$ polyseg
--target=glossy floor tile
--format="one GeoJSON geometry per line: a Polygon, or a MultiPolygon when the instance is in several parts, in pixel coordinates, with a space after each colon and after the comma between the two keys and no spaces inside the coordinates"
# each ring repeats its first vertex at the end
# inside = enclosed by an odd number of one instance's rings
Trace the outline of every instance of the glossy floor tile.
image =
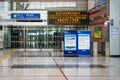
{"type": "Polygon", "coordinates": [[[6,78],[1,78],[0,80],[2,79],[3,80],[65,80],[65,78],[63,77],[4,77],[6,78]]]}
{"type": "MultiPolygon", "coordinates": [[[[63,52],[55,52],[37,51],[17,51],[17,52],[4,61],[0,63],[0,80],[120,80],[120,58],[108,57],[62,57],[63,52]]],[[[3,54],[7,52],[10,52],[8,51],[4,51],[3,54]]]]}
{"type": "Polygon", "coordinates": [[[120,80],[120,77],[68,77],[68,80],[120,80]]]}

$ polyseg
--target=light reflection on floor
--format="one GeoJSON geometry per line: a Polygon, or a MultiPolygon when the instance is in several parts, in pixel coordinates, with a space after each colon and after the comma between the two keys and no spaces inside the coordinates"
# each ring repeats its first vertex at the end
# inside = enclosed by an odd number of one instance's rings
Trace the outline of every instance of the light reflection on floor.
{"type": "Polygon", "coordinates": [[[48,52],[30,51],[26,52],[20,51],[22,52],[17,52],[9,58],[0,64],[0,80],[120,80],[120,58],[106,57],[61,57],[61,52],[48,52]]]}

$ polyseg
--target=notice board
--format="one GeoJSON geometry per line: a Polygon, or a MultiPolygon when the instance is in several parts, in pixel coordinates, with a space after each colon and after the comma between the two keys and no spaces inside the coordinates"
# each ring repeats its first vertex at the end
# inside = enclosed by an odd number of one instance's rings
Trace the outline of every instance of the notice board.
{"type": "Polygon", "coordinates": [[[64,33],[64,54],[67,55],[67,54],[70,55],[68,54],[72,55],[76,55],[77,53],[77,43],[76,45],[77,39],[77,33],[76,35],[77,31],[73,30],[65,30],[64,33]]]}
{"type": "Polygon", "coordinates": [[[78,55],[91,55],[91,31],[83,31],[85,30],[81,31],[82,30],[78,31],[76,32],[78,32],[77,35],[78,38],[77,43],[77,51],[78,55]]]}

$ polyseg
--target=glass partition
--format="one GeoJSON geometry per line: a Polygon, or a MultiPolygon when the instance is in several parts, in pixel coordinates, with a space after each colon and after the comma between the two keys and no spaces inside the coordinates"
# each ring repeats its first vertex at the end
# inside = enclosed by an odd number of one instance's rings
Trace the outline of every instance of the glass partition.
{"type": "Polygon", "coordinates": [[[48,26],[5,26],[4,29],[4,48],[9,48],[7,47],[11,48],[24,49],[31,49],[29,50],[36,49],[56,49],[60,50],[62,49],[63,35],[64,30],[79,30],[83,29],[81,30],[87,29],[87,28],[83,26],[67,25],[50,25],[48,26]]]}

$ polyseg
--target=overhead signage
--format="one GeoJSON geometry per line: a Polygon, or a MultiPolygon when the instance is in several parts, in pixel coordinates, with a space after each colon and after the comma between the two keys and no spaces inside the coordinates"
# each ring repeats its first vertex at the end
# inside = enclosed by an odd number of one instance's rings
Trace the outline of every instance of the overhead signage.
{"type": "Polygon", "coordinates": [[[51,11],[49,12],[48,13],[48,24],[62,25],[87,25],[88,21],[88,19],[87,12],[85,11],[51,11]]]}
{"type": "Polygon", "coordinates": [[[11,13],[11,19],[40,19],[40,13],[11,13]]]}

